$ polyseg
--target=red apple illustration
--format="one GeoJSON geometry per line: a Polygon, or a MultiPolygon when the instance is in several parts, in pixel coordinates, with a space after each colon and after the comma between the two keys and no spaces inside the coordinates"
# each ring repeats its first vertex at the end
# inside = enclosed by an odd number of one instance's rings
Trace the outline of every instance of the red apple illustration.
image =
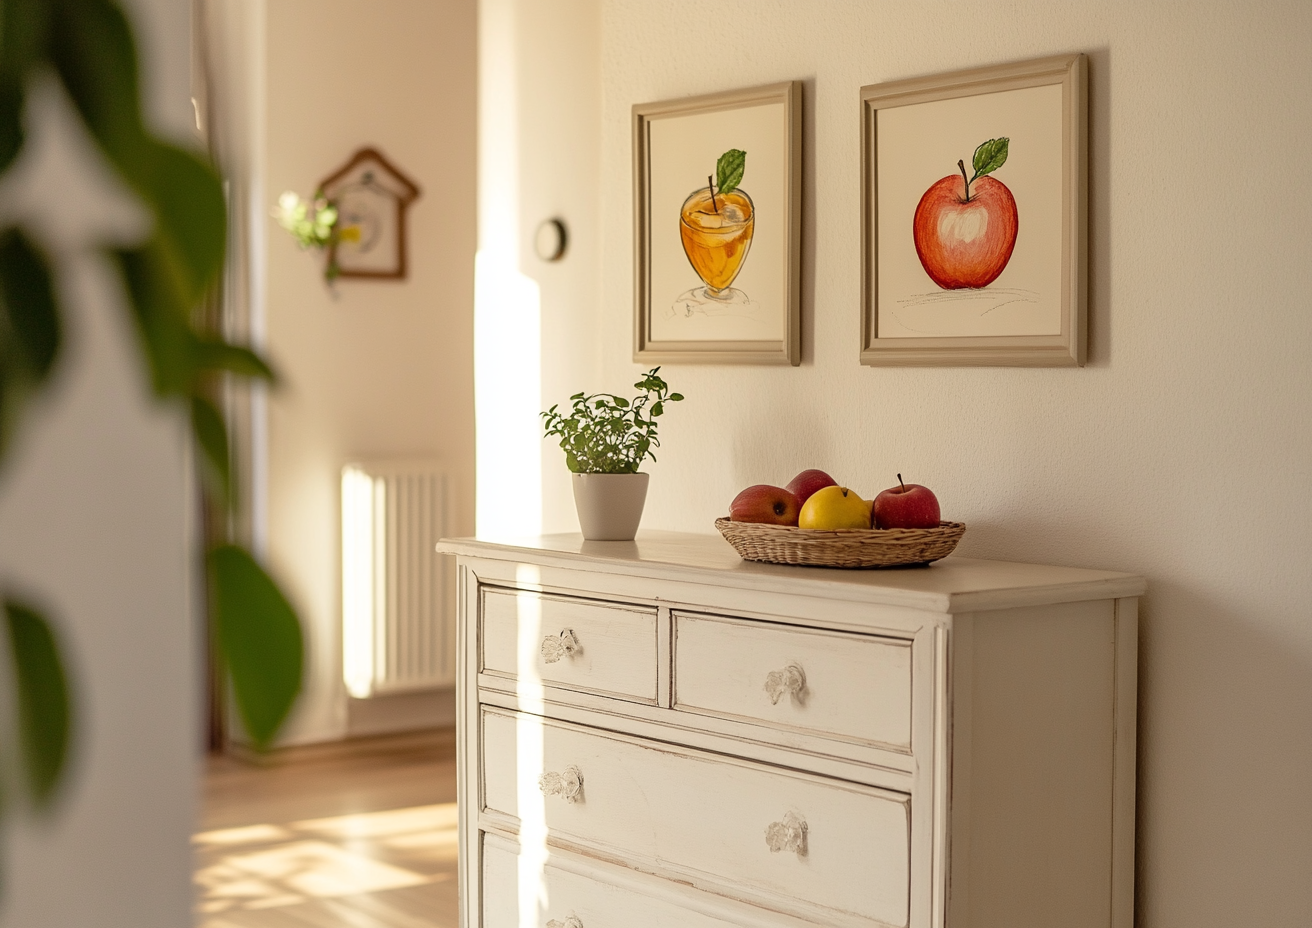
{"type": "Polygon", "coordinates": [[[913,233],[916,250],[925,271],[938,286],[944,289],[981,288],[993,282],[1002,272],[1012,255],[1018,232],[1018,214],[1014,197],[1005,185],[990,175],[1005,163],[1008,154],[1009,138],[987,140],[977,148],[973,157],[974,176],[968,178],[964,162],[958,161],[959,174],[952,174],[934,183],[923,195],[914,214],[913,233]]]}

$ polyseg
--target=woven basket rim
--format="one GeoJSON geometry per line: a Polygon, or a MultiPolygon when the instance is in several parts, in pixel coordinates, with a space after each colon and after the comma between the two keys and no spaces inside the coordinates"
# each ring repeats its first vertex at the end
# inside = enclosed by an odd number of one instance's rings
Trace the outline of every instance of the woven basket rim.
{"type": "Polygon", "coordinates": [[[929,563],[947,556],[953,551],[966,529],[965,523],[942,521],[934,528],[817,530],[763,523],[737,522],[722,516],[714,524],[725,539],[744,560],[804,566],[847,568],[895,567],[929,563]]]}
{"type": "Polygon", "coordinates": [[[867,537],[871,540],[886,538],[898,533],[943,533],[965,528],[965,523],[943,520],[936,526],[927,528],[853,529],[803,529],[798,526],[751,522],[735,521],[725,516],[716,519],[715,524],[718,529],[722,524],[749,532],[778,533],[782,535],[791,535],[799,539],[806,538],[820,539],[829,536],[844,539],[858,539],[867,537]]]}

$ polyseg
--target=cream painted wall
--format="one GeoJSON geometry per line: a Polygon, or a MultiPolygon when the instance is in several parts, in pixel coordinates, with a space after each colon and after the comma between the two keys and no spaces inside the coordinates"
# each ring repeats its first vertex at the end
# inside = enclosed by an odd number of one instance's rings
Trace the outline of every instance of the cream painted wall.
{"type": "MultiPolygon", "coordinates": [[[[192,922],[191,841],[200,753],[200,660],[192,583],[197,552],[192,511],[195,502],[184,417],[152,401],[119,280],[93,250],[106,241],[131,241],[142,229],[138,212],[94,149],[63,99],[44,92],[29,99],[27,148],[0,188],[0,214],[26,217],[62,260],[58,285],[65,308],[66,341],[51,393],[37,404],[0,476],[0,586],[44,606],[55,623],[70,663],[77,715],[69,779],[54,815],[36,817],[11,804],[5,815],[0,924],[23,928],[129,925],[135,928],[177,928],[192,922]]],[[[189,86],[188,5],[170,0],[133,0],[125,4],[137,33],[147,114],[155,128],[186,144],[193,142],[189,86]]]]}
{"type": "Polygon", "coordinates": [[[474,447],[472,360],[473,263],[475,243],[475,29],[477,9],[474,0],[434,3],[423,0],[278,0],[267,5],[264,186],[271,203],[286,188],[306,195],[361,145],[374,145],[419,183],[423,194],[408,211],[410,277],[404,281],[340,281],[332,292],[323,284],[320,256],[304,253],[275,226],[268,232],[265,300],[269,351],[285,384],[270,400],[268,423],[268,536],[271,559],[305,619],[310,647],[307,687],[284,736],[289,743],[339,738],[352,729],[340,668],[340,469],[351,459],[433,456],[446,461],[452,479],[453,533],[473,533],[474,447]]]}
{"type": "Polygon", "coordinates": [[[480,268],[476,331],[480,422],[494,423],[479,432],[479,532],[578,531],[570,479],[555,441],[541,441],[539,411],[581,390],[592,392],[600,388],[600,202],[601,102],[600,7],[596,0],[480,0],[480,268]],[[567,252],[560,261],[544,262],[535,254],[534,237],[540,223],[551,218],[561,218],[568,230],[567,252]],[[541,499],[526,498],[524,482],[536,479],[540,465],[541,499]]]}
{"type": "MultiPolygon", "coordinates": [[[[1312,907],[1312,432],[1312,265],[1309,248],[1312,70],[1312,7],[1305,3],[1017,2],[746,2],[603,0],[600,249],[603,371],[610,390],[631,384],[632,244],[630,109],[632,104],[787,79],[804,80],[803,364],[800,369],[666,366],[669,381],[689,398],[662,421],[663,453],[653,475],[644,527],[707,532],[738,489],[754,482],[782,483],[806,466],[819,466],[868,494],[890,485],[897,471],[938,491],[947,516],[969,523],[962,554],[1139,571],[1150,578],[1142,625],[1138,906],[1141,926],[1305,925],[1312,907]],[[1091,363],[1083,370],[873,369],[859,367],[859,86],[873,82],[1073,51],[1091,56],[1091,363]]],[[[521,141],[527,152],[573,141],[548,134],[521,141]]]]}
{"type": "MultiPolygon", "coordinates": [[[[547,408],[577,392],[599,388],[601,332],[600,271],[601,240],[600,167],[601,153],[600,10],[596,0],[518,0],[518,72],[520,128],[527,139],[552,139],[527,151],[519,163],[520,270],[539,285],[541,308],[541,408],[547,408]],[[569,231],[568,253],[559,262],[543,262],[535,253],[532,240],[540,222],[555,215],[563,219],[569,231]]],[[[545,441],[542,459],[543,532],[578,531],[571,484],[557,442],[545,441]]]]}

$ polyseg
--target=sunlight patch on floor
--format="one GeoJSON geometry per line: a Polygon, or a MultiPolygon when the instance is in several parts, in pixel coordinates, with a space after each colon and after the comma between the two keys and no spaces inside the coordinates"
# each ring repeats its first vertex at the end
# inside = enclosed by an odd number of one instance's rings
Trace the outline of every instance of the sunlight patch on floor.
{"type": "Polygon", "coordinates": [[[299,904],[311,899],[324,899],[405,888],[450,879],[450,872],[421,872],[414,864],[439,864],[455,860],[457,842],[455,803],[435,805],[300,821],[285,825],[265,824],[205,832],[192,838],[202,861],[195,878],[200,890],[197,909],[205,915],[239,909],[263,909],[299,904]],[[388,862],[389,851],[403,853],[408,867],[388,862]]]}
{"type": "Polygon", "coordinates": [[[293,829],[328,835],[339,838],[360,837],[378,837],[439,831],[453,831],[456,827],[456,804],[448,803],[382,812],[348,815],[297,822],[290,825],[293,829]]]}

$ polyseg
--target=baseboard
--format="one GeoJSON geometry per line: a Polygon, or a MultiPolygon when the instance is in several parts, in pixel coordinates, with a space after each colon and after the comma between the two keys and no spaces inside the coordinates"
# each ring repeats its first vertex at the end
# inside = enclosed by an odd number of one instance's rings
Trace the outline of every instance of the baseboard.
{"type": "Polygon", "coordinates": [[[414,731],[354,737],[341,740],[277,748],[264,752],[258,751],[245,744],[229,742],[222,754],[256,766],[269,767],[318,762],[324,762],[418,753],[428,754],[435,753],[441,757],[454,757],[456,750],[456,731],[453,725],[414,731]]]}
{"type": "Polygon", "coordinates": [[[456,718],[454,689],[448,688],[376,696],[365,699],[346,698],[346,729],[348,738],[353,738],[454,726],[456,718]]]}

